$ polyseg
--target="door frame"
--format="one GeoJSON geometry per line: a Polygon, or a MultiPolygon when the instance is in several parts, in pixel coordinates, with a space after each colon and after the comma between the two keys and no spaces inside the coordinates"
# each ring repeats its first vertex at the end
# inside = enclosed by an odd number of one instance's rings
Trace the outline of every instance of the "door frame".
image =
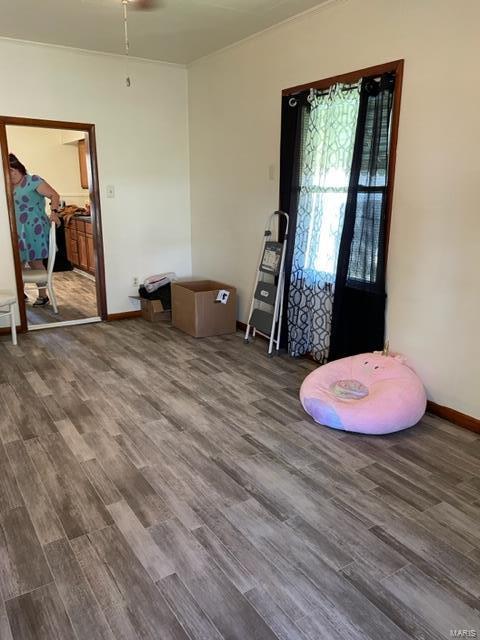
{"type": "Polygon", "coordinates": [[[22,271],[22,266],[18,244],[18,238],[13,193],[11,186],[8,156],[7,126],[21,126],[26,127],[81,131],[87,133],[86,141],[87,145],[87,163],[89,190],[93,229],[95,256],[95,275],[97,306],[98,314],[103,321],[107,320],[107,312],[104,256],[99,183],[95,128],[95,124],[6,116],[0,116],[0,151],[3,169],[12,245],[20,321],[19,331],[23,333],[28,331],[28,324],[24,297],[22,271]]]}

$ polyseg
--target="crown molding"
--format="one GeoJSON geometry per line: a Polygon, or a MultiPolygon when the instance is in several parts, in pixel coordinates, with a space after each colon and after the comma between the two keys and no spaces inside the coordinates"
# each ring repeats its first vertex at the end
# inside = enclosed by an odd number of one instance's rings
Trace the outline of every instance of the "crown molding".
{"type": "MultiPolygon", "coordinates": [[[[18,46],[43,48],[55,50],[61,50],[87,56],[99,56],[121,60],[125,59],[125,54],[120,54],[80,48],[64,45],[19,39],[0,36],[0,43],[12,44],[18,46]]],[[[169,62],[146,58],[131,56],[127,56],[129,61],[139,63],[165,66],[183,69],[187,68],[187,64],[169,62]]]]}
{"type": "Polygon", "coordinates": [[[315,14],[320,13],[334,5],[346,4],[352,0],[326,0],[320,4],[272,25],[260,31],[254,33],[233,43],[198,58],[186,64],[187,69],[194,67],[196,65],[216,56],[238,47],[252,40],[254,40],[270,32],[281,28],[288,24],[295,22],[300,22],[309,19],[315,14]]]}

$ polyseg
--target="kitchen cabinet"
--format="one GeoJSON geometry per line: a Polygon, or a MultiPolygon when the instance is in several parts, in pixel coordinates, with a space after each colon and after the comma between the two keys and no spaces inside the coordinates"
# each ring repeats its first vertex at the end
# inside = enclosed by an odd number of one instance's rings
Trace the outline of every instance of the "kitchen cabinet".
{"type": "Polygon", "coordinates": [[[90,219],[84,220],[79,217],[72,217],[66,225],[65,229],[67,257],[73,266],[89,273],[95,276],[95,256],[92,224],[90,219]]]}
{"type": "Polygon", "coordinates": [[[76,146],[79,141],[85,140],[86,136],[85,131],[73,130],[62,130],[61,135],[62,145],[74,145],[76,146]]]}
{"type": "Polygon", "coordinates": [[[78,246],[79,265],[82,270],[88,271],[88,260],[87,256],[86,237],[84,233],[79,233],[77,238],[78,246]]]}
{"type": "Polygon", "coordinates": [[[80,173],[80,181],[82,189],[88,189],[89,187],[88,181],[87,158],[86,141],[81,139],[78,143],[78,150],[80,173]]]}
{"type": "Polygon", "coordinates": [[[86,234],[86,244],[87,260],[88,268],[89,272],[93,275],[95,274],[95,255],[94,248],[93,235],[86,234]]]}

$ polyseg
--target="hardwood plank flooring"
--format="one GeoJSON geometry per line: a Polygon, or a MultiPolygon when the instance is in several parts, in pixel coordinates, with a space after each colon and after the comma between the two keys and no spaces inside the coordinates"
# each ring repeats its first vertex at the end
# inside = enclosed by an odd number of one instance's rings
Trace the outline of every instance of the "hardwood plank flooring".
{"type": "Polygon", "coordinates": [[[75,271],[53,273],[53,284],[57,300],[58,314],[54,313],[51,304],[41,307],[32,306],[37,296],[37,289],[29,286],[25,291],[29,298],[26,302],[27,321],[28,326],[95,317],[99,315],[97,309],[95,282],[94,280],[75,271]]]}
{"type": "Polygon", "coordinates": [[[5,601],[35,589],[51,581],[52,577],[45,559],[44,554],[25,506],[3,511],[0,515],[0,555],[2,562],[0,584],[0,590],[5,601]]]}
{"type": "Polygon", "coordinates": [[[24,640],[76,640],[73,629],[55,584],[51,582],[25,594],[7,601],[6,608],[12,635],[14,639],[20,638],[24,640]]]}
{"type": "Polygon", "coordinates": [[[454,629],[475,629],[480,637],[480,437],[427,414],[416,428],[386,437],[367,437],[318,427],[304,414],[297,399],[299,386],[314,364],[285,357],[267,358],[263,342],[245,346],[240,334],[196,340],[162,323],[157,325],[139,319],[28,333],[14,349],[6,336],[0,338],[0,640],[331,640],[442,640],[454,629]]]}
{"type": "Polygon", "coordinates": [[[91,590],[71,547],[66,540],[59,540],[48,544],[45,548],[46,556],[55,580],[56,585],[74,629],[80,637],[88,637],[92,640],[114,640],[111,630],[100,607],[91,590]]]}

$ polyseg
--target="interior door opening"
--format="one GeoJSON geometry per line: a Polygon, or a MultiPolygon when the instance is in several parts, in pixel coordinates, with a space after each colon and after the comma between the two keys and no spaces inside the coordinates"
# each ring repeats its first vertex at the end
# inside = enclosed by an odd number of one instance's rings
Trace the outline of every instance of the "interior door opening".
{"type": "Polygon", "coordinates": [[[74,123],[30,120],[0,117],[0,138],[10,220],[21,324],[21,331],[106,320],[104,269],[94,126],[74,123]]]}

